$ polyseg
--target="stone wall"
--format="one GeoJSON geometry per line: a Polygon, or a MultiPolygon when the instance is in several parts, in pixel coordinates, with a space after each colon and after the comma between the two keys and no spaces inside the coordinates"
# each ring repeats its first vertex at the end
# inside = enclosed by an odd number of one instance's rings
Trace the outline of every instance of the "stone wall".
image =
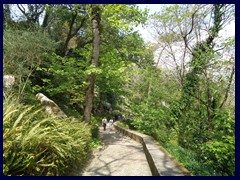
{"type": "Polygon", "coordinates": [[[157,142],[151,137],[144,134],[139,133],[119,126],[115,123],[114,122],[114,126],[116,130],[125,135],[141,143],[143,146],[144,151],[153,176],[192,176],[192,174],[179,162],[170,154],[157,142]]]}

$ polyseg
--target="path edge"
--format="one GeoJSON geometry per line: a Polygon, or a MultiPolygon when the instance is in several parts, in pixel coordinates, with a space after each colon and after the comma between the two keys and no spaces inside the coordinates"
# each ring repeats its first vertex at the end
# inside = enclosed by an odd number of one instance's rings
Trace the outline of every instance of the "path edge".
{"type": "Polygon", "coordinates": [[[114,123],[114,128],[121,133],[142,144],[147,160],[153,176],[161,176],[161,171],[157,164],[155,163],[157,160],[152,153],[148,148],[147,143],[147,141],[150,141],[156,145],[159,150],[159,151],[163,152],[166,156],[170,158],[171,160],[184,176],[192,176],[192,174],[177,160],[155,140],[151,137],[147,135],[124,128],[116,124],[117,122],[114,123]]]}

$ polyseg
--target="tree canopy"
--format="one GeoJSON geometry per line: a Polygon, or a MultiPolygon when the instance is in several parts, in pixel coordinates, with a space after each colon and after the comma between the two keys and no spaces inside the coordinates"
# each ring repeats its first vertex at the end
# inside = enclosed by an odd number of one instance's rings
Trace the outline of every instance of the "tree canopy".
{"type": "Polygon", "coordinates": [[[235,6],[230,4],[210,4],[172,5],[164,6],[151,16],[148,9],[141,10],[136,4],[38,4],[4,4],[3,9],[4,13],[3,32],[4,59],[3,66],[4,75],[14,75],[17,81],[12,90],[4,89],[4,93],[14,92],[21,103],[32,105],[37,103],[35,95],[40,92],[45,94],[56,102],[67,115],[77,118],[79,122],[85,121],[90,124],[94,124],[96,118],[99,123],[102,117],[121,119],[132,129],[140,131],[152,136],[173,153],[177,153],[172,149],[184,149],[195,160],[184,164],[195,175],[235,175],[235,169],[235,37],[225,37],[221,35],[225,27],[235,22],[235,6]],[[150,28],[155,39],[156,43],[146,43],[136,29],[140,24],[150,28]],[[17,8],[20,13],[15,13],[17,8]]]}

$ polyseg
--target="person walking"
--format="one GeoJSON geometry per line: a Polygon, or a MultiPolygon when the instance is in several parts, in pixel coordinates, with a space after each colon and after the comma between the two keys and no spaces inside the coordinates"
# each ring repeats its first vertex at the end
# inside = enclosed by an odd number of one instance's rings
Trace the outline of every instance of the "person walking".
{"type": "Polygon", "coordinates": [[[106,130],[107,122],[107,120],[105,116],[102,120],[102,125],[104,129],[104,132],[106,130]]]}
{"type": "Polygon", "coordinates": [[[110,131],[111,131],[113,126],[113,122],[114,122],[112,118],[109,120],[110,131]]]}

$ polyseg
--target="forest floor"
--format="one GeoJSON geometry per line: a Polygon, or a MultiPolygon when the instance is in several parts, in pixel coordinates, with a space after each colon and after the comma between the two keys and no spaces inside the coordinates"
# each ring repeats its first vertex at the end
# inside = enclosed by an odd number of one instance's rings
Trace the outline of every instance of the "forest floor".
{"type": "Polygon", "coordinates": [[[84,176],[152,176],[152,174],[145,155],[143,148],[141,144],[125,136],[118,132],[114,129],[110,130],[108,125],[107,131],[103,131],[103,127],[100,127],[100,136],[103,142],[103,144],[101,147],[94,151],[92,157],[84,171],[81,175],[84,176]]]}

